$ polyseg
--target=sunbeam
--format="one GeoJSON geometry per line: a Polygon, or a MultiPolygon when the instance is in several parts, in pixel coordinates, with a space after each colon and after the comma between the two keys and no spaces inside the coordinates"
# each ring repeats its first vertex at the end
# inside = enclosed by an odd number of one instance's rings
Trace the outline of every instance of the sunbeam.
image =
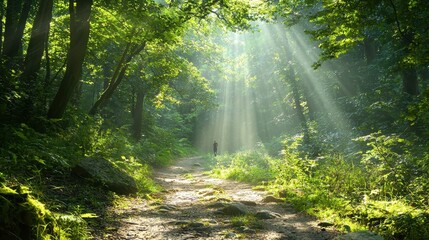
{"type": "Polygon", "coordinates": [[[231,152],[252,148],[260,141],[268,141],[283,134],[293,135],[308,132],[309,124],[317,114],[319,120],[324,119],[325,124],[329,125],[341,132],[347,132],[351,128],[335,103],[333,94],[327,85],[327,79],[334,80],[335,76],[328,76],[322,71],[313,69],[312,65],[318,58],[319,51],[304,33],[303,27],[298,26],[287,28],[281,24],[258,23],[260,30],[255,32],[237,33],[230,33],[224,46],[224,58],[228,60],[221,79],[211,79],[217,83],[217,107],[200,119],[198,125],[197,146],[204,151],[210,151],[214,140],[219,143],[219,152],[231,152]]]}
{"type": "Polygon", "coordinates": [[[202,125],[198,138],[198,142],[201,149],[208,150],[213,142],[217,141],[219,145],[219,152],[231,152],[245,149],[252,148],[258,140],[256,125],[255,107],[252,98],[252,88],[250,87],[252,79],[249,69],[249,61],[250,57],[246,51],[247,47],[245,41],[243,41],[243,34],[231,33],[228,37],[230,45],[225,47],[225,58],[230,60],[229,61],[222,79],[217,90],[218,107],[210,112],[202,125]]]}

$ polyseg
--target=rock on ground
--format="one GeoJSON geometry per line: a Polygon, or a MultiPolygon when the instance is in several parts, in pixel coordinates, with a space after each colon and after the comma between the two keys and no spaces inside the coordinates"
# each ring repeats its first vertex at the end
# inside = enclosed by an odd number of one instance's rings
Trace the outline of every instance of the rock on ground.
{"type": "Polygon", "coordinates": [[[110,190],[118,194],[132,194],[137,192],[137,186],[133,178],[125,172],[106,159],[100,158],[83,158],[73,169],[73,173],[83,177],[91,178],[95,180],[99,183],[105,186],[110,190]]]}

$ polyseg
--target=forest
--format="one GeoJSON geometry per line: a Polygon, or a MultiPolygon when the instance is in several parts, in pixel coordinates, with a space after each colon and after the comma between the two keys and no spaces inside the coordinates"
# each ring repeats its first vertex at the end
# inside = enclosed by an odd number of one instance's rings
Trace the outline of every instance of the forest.
{"type": "Polygon", "coordinates": [[[103,221],[108,215],[108,209],[120,204],[129,195],[149,200],[163,191],[153,178],[154,169],[168,166],[181,157],[204,156],[213,176],[261,186],[300,211],[331,222],[339,232],[371,231],[386,239],[428,239],[429,233],[429,89],[429,2],[425,0],[240,0],[0,0],[0,239],[91,239],[103,232],[103,221]],[[212,156],[213,141],[218,141],[218,156],[212,156]]]}

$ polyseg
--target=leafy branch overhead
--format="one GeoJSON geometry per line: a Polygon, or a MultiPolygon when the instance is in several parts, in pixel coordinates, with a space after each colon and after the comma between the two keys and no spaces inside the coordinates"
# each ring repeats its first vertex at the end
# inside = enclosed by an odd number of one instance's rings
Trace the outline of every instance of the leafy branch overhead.
{"type": "Polygon", "coordinates": [[[305,0],[303,1],[280,1],[278,5],[278,11],[284,14],[286,23],[292,24],[299,19],[307,19],[315,25],[307,31],[320,43],[319,47],[323,50],[319,61],[316,62],[314,66],[319,67],[322,62],[330,59],[337,58],[342,54],[346,53],[353,47],[359,44],[363,44],[365,39],[376,39],[382,46],[383,44],[395,46],[401,50],[397,60],[398,67],[406,65],[423,64],[427,64],[428,60],[426,56],[429,50],[424,41],[427,35],[427,24],[429,6],[425,0],[405,1],[392,0],[362,1],[355,0],[347,1],[325,1],[305,0]]]}

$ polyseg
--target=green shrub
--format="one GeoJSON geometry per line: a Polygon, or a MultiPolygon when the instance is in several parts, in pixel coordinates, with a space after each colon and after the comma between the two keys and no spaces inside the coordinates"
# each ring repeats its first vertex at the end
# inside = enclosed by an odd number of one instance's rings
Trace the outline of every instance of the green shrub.
{"type": "Polygon", "coordinates": [[[142,194],[150,192],[155,192],[160,190],[158,185],[153,181],[152,176],[152,168],[148,164],[139,162],[138,160],[132,156],[128,157],[124,156],[121,156],[120,160],[116,160],[114,163],[126,172],[131,176],[132,176],[136,183],[139,193],[142,194]]]}
{"type": "Polygon", "coordinates": [[[368,181],[368,191],[378,191],[381,198],[385,198],[387,197],[393,199],[400,197],[406,196],[412,192],[409,187],[413,180],[416,176],[415,171],[419,167],[415,165],[415,160],[409,151],[411,143],[405,139],[395,134],[385,135],[381,134],[381,131],[357,138],[355,140],[363,143],[366,145],[360,153],[362,157],[361,162],[367,173],[368,181]]]}
{"type": "Polygon", "coordinates": [[[378,231],[381,235],[387,239],[400,240],[422,240],[426,239],[429,235],[429,213],[425,212],[414,215],[410,213],[399,214],[393,217],[387,219],[379,226],[378,231]]]}
{"type": "Polygon", "coordinates": [[[78,215],[57,215],[56,218],[58,223],[61,227],[62,231],[61,235],[63,239],[78,240],[88,239],[90,238],[87,231],[87,222],[78,215]]]}
{"type": "Polygon", "coordinates": [[[67,149],[65,146],[65,142],[58,138],[49,136],[45,134],[39,133],[22,123],[19,127],[7,126],[3,126],[1,130],[2,134],[2,146],[0,149],[0,169],[9,174],[14,175],[14,173],[19,172],[27,176],[34,176],[34,173],[42,170],[47,171],[51,171],[58,169],[66,168],[70,166],[70,159],[73,159],[73,150],[67,149]]]}
{"type": "Polygon", "coordinates": [[[312,179],[318,179],[321,185],[334,195],[338,197],[346,197],[354,202],[361,201],[362,197],[367,191],[368,181],[367,174],[364,170],[359,162],[353,159],[345,159],[343,155],[337,154],[336,154],[318,158],[315,162],[315,166],[312,175],[312,179]]]}
{"type": "Polygon", "coordinates": [[[230,155],[227,154],[216,157],[217,163],[213,171],[215,175],[225,178],[229,179],[233,179],[246,182],[259,183],[263,181],[267,181],[273,179],[273,176],[271,170],[272,159],[266,152],[259,148],[260,149],[240,152],[230,155]]]}

